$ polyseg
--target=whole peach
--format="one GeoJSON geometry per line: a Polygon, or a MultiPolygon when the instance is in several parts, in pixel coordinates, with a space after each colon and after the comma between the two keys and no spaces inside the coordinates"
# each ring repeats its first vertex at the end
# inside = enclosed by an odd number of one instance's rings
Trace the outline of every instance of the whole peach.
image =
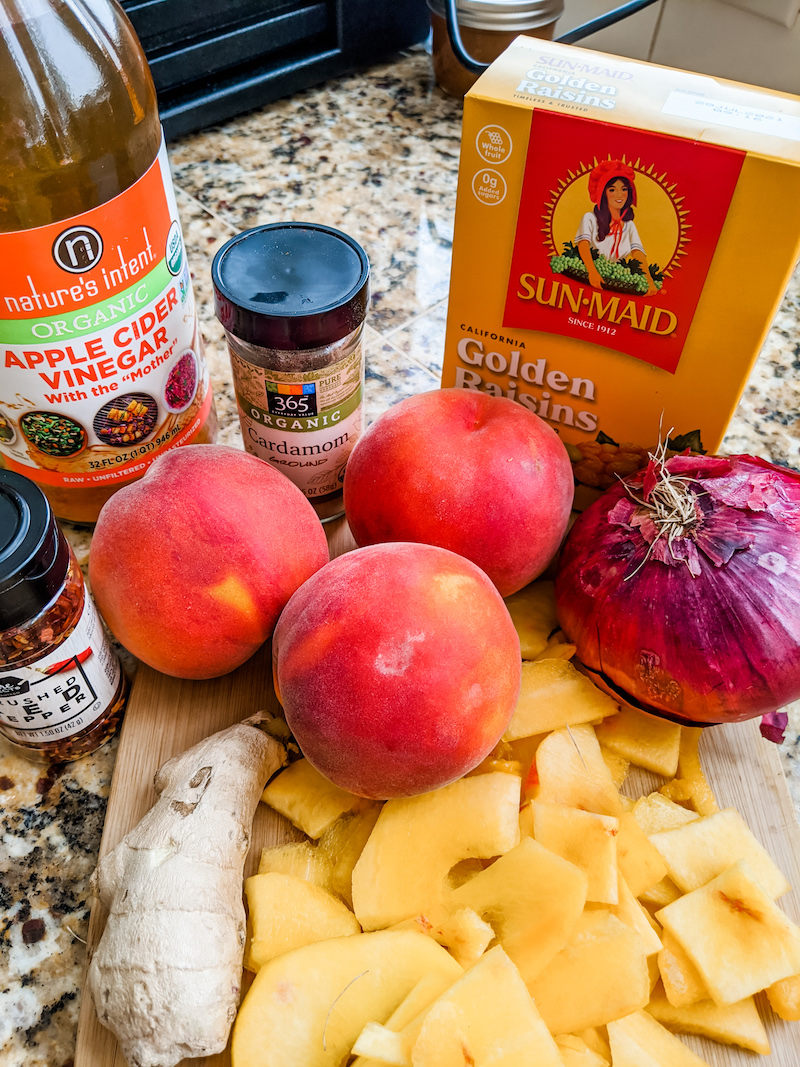
{"type": "Polygon", "coordinates": [[[521,660],[518,638],[506,606],[487,576],[470,561],[439,547],[410,543],[396,543],[362,548],[334,559],[294,594],[280,617],[272,643],[276,686],[288,722],[304,755],[327,779],[355,794],[377,798],[404,797],[428,791],[452,782],[482,761],[499,740],[514,710],[520,686],[521,660]]]}
{"type": "Polygon", "coordinates": [[[486,572],[505,597],[537,578],[553,557],[565,533],[573,499],[573,478],[569,457],[558,435],[542,419],[514,401],[470,390],[451,388],[411,396],[385,411],[358,441],[349,459],[344,482],[345,511],[354,537],[359,546],[392,541],[412,541],[438,545],[469,558],[486,572]]]}
{"type": "Polygon", "coordinates": [[[313,509],[299,489],[266,462],[234,448],[202,444],[173,449],[158,457],[141,480],[119,490],[102,508],[93,537],[89,570],[92,592],[102,614],[115,636],[130,652],[159,671],[181,678],[204,679],[228,673],[249,658],[270,636],[280,612],[294,591],[330,559],[324,530],[313,509]]]}

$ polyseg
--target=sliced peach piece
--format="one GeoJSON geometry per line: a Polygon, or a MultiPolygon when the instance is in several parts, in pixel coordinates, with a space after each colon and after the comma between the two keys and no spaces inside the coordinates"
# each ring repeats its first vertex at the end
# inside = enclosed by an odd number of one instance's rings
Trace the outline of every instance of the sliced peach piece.
{"type": "Polygon", "coordinates": [[[710,1067],[705,1062],[645,1011],[638,1012],[608,1023],[608,1032],[614,1067],[710,1067]]]}
{"type": "Polygon", "coordinates": [[[584,907],[587,887],[586,875],[572,864],[551,852],[532,839],[526,838],[515,848],[499,858],[485,870],[449,896],[446,907],[453,909],[468,907],[492,925],[499,942],[520,971],[525,981],[531,980],[568,941],[584,907]]]}
{"type": "Polygon", "coordinates": [[[617,713],[618,705],[598,689],[565,658],[550,658],[532,662],[523,663],[521,687],[515,711],[504,735],[506,741],[548,732],[566,726],[595,721],[617,713]]]}
{"type": "Polygon", "coordinates": [[[410,1067],[410,1044],[404,1035],[378,1023],[370,1021],[365,1026],[352,1048],[351,1053],[356,1056],[392,1067],[410,1067]]]}
{"type": "Polygon", "coordinates": [[[619,900],[616,905],[586,905],[594,909],[605,907],[622,922],[638,933],[642,941],[642,948],[645,954],[649,957],[659,952],[663,946],[659,933],[660,928],[650,916],[644,907],[636,900],[621,873],[618,879],[618,892],[619,900]]]}
{"type": "Polygon", "coordinates": [[[562,631],[558,631],[550,637],[546,646],[535,658],[536,661],[547,659],[572,659],[575,655],[577,651],[577,646],[568,642],[562,631]]]}
{"type": "Polygon", "coordinates": [[[597,736],[600,743],[637,765],[669,779],[677,773],[680,746],[681,726],[625,706],[612,718],[606,719],[597,726],[597,736]]]}
{"type": "Polygon", "coordinates": [[[623,812],[619,817],[619,830],[616,841],[618,866],[636,898],[660,882],[667,874],[667,866],[660,853],[641,828],[633,812],[623,812]]]}
{"type": "Polygon", "coordinates": [[[291,764],[268,783],[262,795],[262,800],[285,817],[312,839],[319,838],[343,813],[362,810],[373,803],[341,789],[326,779],[305,759],[300,759],[291,764]]]}
{"type": "Polygon", "coordinates": [[[329,891],[333,892],[333,869],[329,858],[319,850],[312,841],[295,841],[263,848],[260,859],[258,874],[278,873],[302,879],[329,891]]]}
{"type": "Polygon", "coordinates": [[[249,936],[244,963],[246,969],[256,972],[270,960],[281,954],[310,943],[360,933],[361,929],[353,913],[338,899],[318,886],[299,878],[276,873],[254,875],[245,881],[245,891],[248,902],[248,928],[249,936]]]}
{"type": "Polygon", "coordinates": [[[714,1000],[719,1004],[734,1003],[800,971],[800,930],[773,902],[756,880],[746,862],[740,861],[715,878],[657,912],[656,918],[679,943],[694,964],[714,1000]]]}
{"type": "MultiPolygon", "coordinates": [[[[430,1006],[463,972],[454,960],[452,970],[445,969],[427,972],[400,1003],[385,1022],[385,1028],[394,1031],[400,1036],[402,1044],[394,1043],[393,1049],[401,1048],[404,1055],[410,1055],[410,1049],[415,1039],[425,1013],[430,1006]]],[[[374,1045],[372,1056],[357,1055],[349,1067],[378,1067],[382,1063],[374,1054],[374,1045]]],[[[374,1022],[366,1025],[374,1027],[374,1022]]]]}
{"type": "Polygon", "coordinates": [[[787,880],[736,810],[729,808],[690,822],[681,827],[652,835],[651,840],[667,865],[669,876],[683,892],[689,892],[706,883],[740,860],[745,860],[758,881],[771,898],[776,899],[791,888],[787,880]]]}
{"type": "Polygon", "coordinates": [[[430,938],[411,931],[382,931],[317,942],[276,957],[260,969],[241,1006],[233,1030],[231,1046],[232,1067],[340,1067],[367,1021],[384,1021],[424,975],[435,969],[450,973],[458,966],[445,950],[430,938]]]}
{"type": "Polygon", "coordinates": [[[615,784],[618,789],[621,788],[628,774],[631,762],[624,757],[601,744],[600,748],[602,756],[611,773],[615,784]]]}
{"type": "Polygon", "coordinates": [[[439,908],[447,892],[446,878],[451,868],[466,858],[499,856],[513,848],[519,842],[519,805],[520,781],[516,776],[499,772],[460,779],[438,790],[410,798],[387,801],[353,871],[352,890],[355,913],[364,929],[374,929],[391,925],[439,908]]]}
{"type": "Polygon", "coordinates": [[[684,727],[682,731],[678,767],[675,786],[684,786],[684,796],[699,815],[709,815],[718,810],[716,799],[703,771],[699,755],[699,746],[703,733],[701,728],[684,727]]]}
{"type": "Polygon", "coordinates": [[[576,1035],[586,1044],[589,1049],[593,1051],[602,1058],[610,1062],[611,1058],[611,1054],[606,1031],[604,1027],[594,1027],[582,1030],[576,1035]]]}
{"type": "Polygon", "coordinates": [[[676,828],[699,817],[696,812],[690,811],[657,791],[636,800],[633,810],[633,814],[646,835],[676,828]]]}
{"type": "Polygon", "coordinates": [[[532,583],[506,598],[505,602],[519,637],[522,657],[523,660],[531,660],[546,648],[549,636],[557,627],[554,590],[554,581],[540,580],[532,583]]]}
{"type": "Polygon", "coordinates": [[[564,1067],[557,1046],[544,1024],[516,968],[501,947],[497,946],[486,954],[445,992],[432,1006],[425,1016],[412,1050],[411,1059],[413,1067],[463,1067],[467,1064],[486,1065],[497,1063],[507,1067],[564,1067]]]}
{"type": "Polygon", "coordinates": [[[331,869],[330,882],[331,890],[339,894],[348,906],[352,908],[352,872],[377,821],[381,808],[380,804],[372,804],[362,810],[347,813],[335,821],[320,837],[317,847],[320,854],[328,860],[331,869]]]}
{"type": "Polygon", "coordinates": [[[545,738],[539,746],[525,788],[526,795],[531,799],[578,808],[599,814],[617,817],[623,812],[623,805],[609,769],[603,759],[594,729],[587,723],[554,731],[545,738]]]}
{"type": "Polygon", "coordinates": [[[766,989],[767,998],[773,1011],[781,1018],[787,1021],[800,1021],[800,973],[774,983],[766,989]]]}
{"type": "Polygon", "coordinates": [[[448,949],[460,965],[466,968],[476,963],[496,936],[494,928],[471,908],[465,907],[457,910],[441,923],[441,927],[433,931],[433,936],[448,949]]]}
{"type": "Polygon", "coordinates": [[[567,1033],[601,1025],[644,1007],[649,1000],[650,982],[645,953],[639,935],[606,910],[586,910],[579,920],[568,943],[533,980],[527,984],[542,1017],[552,1033],[567,1033]]]}
{"type": "Polygon", "coordinates": [[[661,908],[671,903],[682,895],[677,886],[673,883],[669,877],[665,877],[653,886],[646,890],[639,893],[638,898],[647,906],[653,908],[661,908]]]}
{"type": "Polygon", "coordinates": [[[704,1000],[683,1008],[677,1008],[670,1003],[662,989],[657,989],[645,1010],[659,1022],[672,1032],[700,1035],[722,1043],[735,1045],[763,1055],[770,1054],[770,1047],[766,1031],[759,1015],[754,999],[749,997],[737,1003],[725,1006],[718,1006],[711,1000],[704,1000]]]}
{"type": "Polygon", "coordinates": [[[565,806],[534,801],[532,805],[534,838],[543,846],[583,870],[587,877],[587,901],[611,904],[618,903],[618,883],[616,838],[619,830],[619,820],[613,817],[600,815],[565,806]]]}
{"type": "Polygon", "coordinates": [[[564,1067],[609,1067],[609,1061],[588,1047],[582,1039],[575,1035],[559,1035],[554,1039],[561,1055],[564,1067]]]}
{"type": "Polygon", "coordinates": [[[674,1007],[683,1008],[709,998],[710,994],[697,969],[680,944],[668,931],[662,931],[662,948],[658,954],[658,965],[662,980],[666,998],[674,1007]]]}

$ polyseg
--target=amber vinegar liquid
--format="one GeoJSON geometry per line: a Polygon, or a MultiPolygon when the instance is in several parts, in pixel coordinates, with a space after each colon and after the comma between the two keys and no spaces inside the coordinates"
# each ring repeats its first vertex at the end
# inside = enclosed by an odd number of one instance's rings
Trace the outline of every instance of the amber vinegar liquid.
{"type": "MultiPolygon", "coordinates": [[[[112,0],[0,0],[0,250],[4,234],[29,230],[73,218],[109,202],[137,182],[155,162],[162,140],[155,90],[142,48],[123,10],[112,0]]],[[[79,522],[94,522],[102,505],[121,483],[59,484],[49,472],[52,457],[42,454],[42,474],[34,467],[20,470],[42,486],[58,517],[79,522]]],[[[11,396],[10,373],[0,361],[0,403],[0,413],[13,427],[6,432],[21,437],[13,419],[19,418],[20,402],[11,396]]],[[[193,441],[213,440],[215,417],[213,403],[193,441]]],[[[196,340],[198,368],[202,366],[202,343],[196,340]]],[[[0,321],[0,353],[5,347],[0,321]]],[[[57,336],[50,343],[63,345],[65,339],[57,336]]],[[[65,287],[77,279],[65,274],[65,287]]],[[[0,320],[6,316],[0,299],[0,320]]]]}

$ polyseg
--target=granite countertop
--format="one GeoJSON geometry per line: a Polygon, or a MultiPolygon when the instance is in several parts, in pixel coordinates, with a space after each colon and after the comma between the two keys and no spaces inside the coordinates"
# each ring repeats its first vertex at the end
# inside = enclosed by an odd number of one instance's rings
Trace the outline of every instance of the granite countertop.
{"type": "MultiPolygon", "coordinates": [[[[434,87],[427,54],[419,50],[364,73],[346,76],[170,145],[170,156],[220,422],[219,442],[242,447],[227,355],[213,309],[209,267],[215,251],[234,233],[251,226],[290,219],[323,222],[350,233],[366,247],[373,266],[373,294],[367,334],[367,412],[370,420],[400,398],[439,386],[459,151],[461,104],[434,87]]],[[[0,939],[0,1066],[63,1067],[72,1064],[89,912],[87,885],[97,854],[116,749],[116,739],[91,756],[67,765],[36,767],[8,753],[0,739],[0,939]]],[[[724,447],[729,452],[752,452],[779,463],[800,467],[800,272],[796,272],[729,430],[724,447]]],[[[790,727],[781,753],[791,791],[800,812],[800,703],[790,708],[790,727]]],[[[90,532],[66,528],[83,565],[88,557],[90,532]]]]}

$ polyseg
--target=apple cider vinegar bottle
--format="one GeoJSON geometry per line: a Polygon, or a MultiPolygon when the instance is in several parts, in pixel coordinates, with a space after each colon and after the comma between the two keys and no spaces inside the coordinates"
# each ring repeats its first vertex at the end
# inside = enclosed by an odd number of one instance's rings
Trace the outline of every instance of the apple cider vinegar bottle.
{"type": "Polygon", "coordinates": [[[26,475],[41,487],[59,518],[93,523],[106,499],[120,486],[140,477],[158,454],[176,445],[214,440],[216,421],[184,247],[151,75],[135,32],[115,0],[0,0],[0,303],[0,460],[7,469],[26,475]]]}

